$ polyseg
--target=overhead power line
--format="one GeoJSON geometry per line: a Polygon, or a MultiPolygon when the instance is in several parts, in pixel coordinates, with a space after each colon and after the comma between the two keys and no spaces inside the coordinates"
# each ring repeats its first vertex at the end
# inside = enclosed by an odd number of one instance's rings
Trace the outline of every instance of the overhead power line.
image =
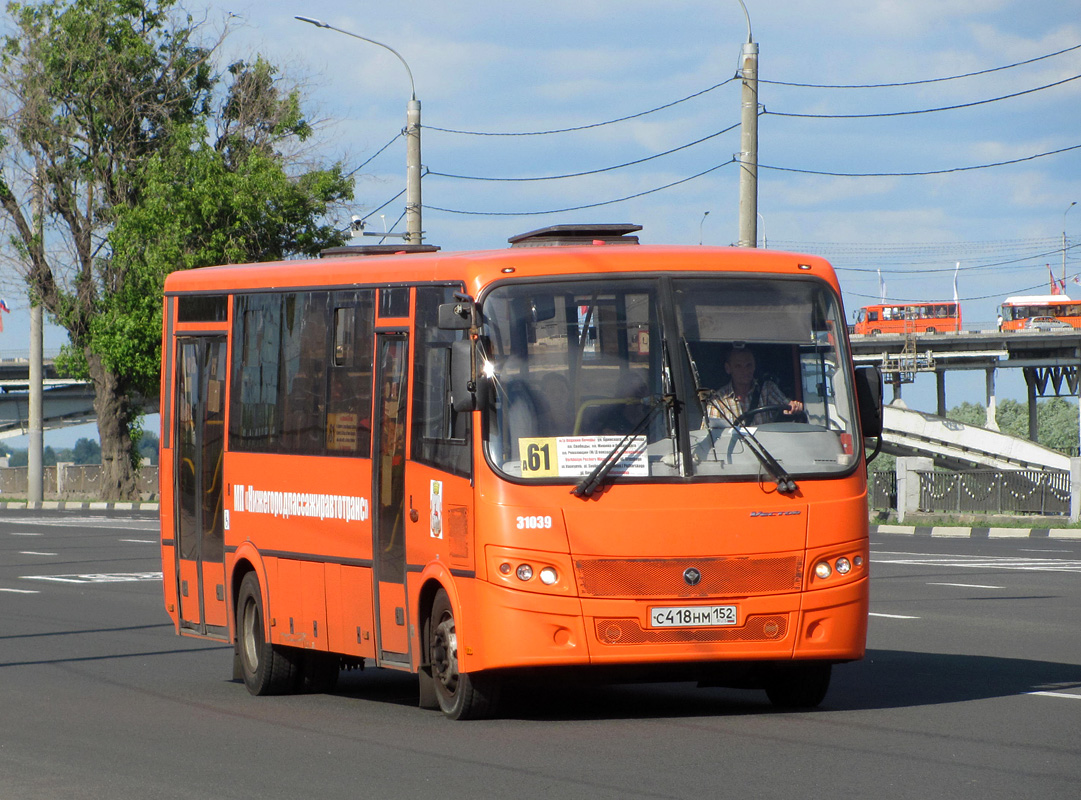
{"type": "Polygon", "coordinates": [[[962,109],[1001,101],[1049,89],[1081,78],[1081,74],[1034,88],[992,98],[960,104],[932,108],[890,112],[851,114],[816,114],[772,111],[767,108],[762,113],[778,116],[811,119],[857,119],[891,117],[915,115],[962,109]]]}
{"type": "Polygon", "coordinates": [[[424,127],[429,130],[462,135],[483,136],[503,136],[507,137],[524,136],[539,136],[580,131],[610,125],[635,119],[669,108],[711,92],[735,80],[735,76],[688,96],[648,110],[607,121],[560,129],[526,132],[483,132],[451,129],[429,126],[424,127]]]}
{"type": "Polygon", "coordinates": [[[481,211],[471,211],[436,207],[425,205],[426,210],[430,210],[462,215],[483,216],[532,216],[577,211],[611,205],[655,193],[689,182],[720,169],[729,164],[735,163],[736,159],[732,157],[729,161],[716,165],[691,176],[658,187],[619,198],[572,207],[539,211],[511,212],[481,211]]]}
{"type": "Polygon", "coordinates": [[[1081,148],[1081,143],[1056,150],[1008,160],[984,164],[933,170],[902,172],[844,172],[822,171],[774,166],[763,164],[758,164],[758,169],[765,169],[803,174],[839,177],[909,177],[926,176],[984,169],[1020,163],[1063,153],[1081,148]]]}
{"type": "Polygon", "coordinates": [[[460,180],[502,182],[524,182],[554,180],[587,176],[615,170],[637,165],[687,149],[729,132],[739,127],[739,122],[726,128],[691,142],[663,152],[619,164],[576,173],[547,176],[521,177],[497,177],[469,176],[444,173],[432,170],[428,174],[435,176],[460,180]]]}
{"type": "Polygon", "coordinates": [[[833,89],[861,89],[892,88],[922,85],[939,82],[949,81],[988,74],[1034,63],[1070,52],[1081,48],[1080,44],[1062,50],[1011,64],[957,75],[903,82],[872,84],[819,84],[777,81],[759,78],[759,83],[763,83],[800,88],[833,89]]]}

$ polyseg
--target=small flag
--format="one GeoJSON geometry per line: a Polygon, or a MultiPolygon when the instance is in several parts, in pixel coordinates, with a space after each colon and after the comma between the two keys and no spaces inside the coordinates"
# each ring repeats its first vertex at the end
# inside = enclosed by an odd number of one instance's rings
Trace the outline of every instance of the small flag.
{"type": "MultiPolygon", "coordinates": [[[[10,313],[10,309],[5,300],[0,298],[0,312],[10,313]]],[[[0,332],[3,332],[3,318],[1,313],[0,316],[0,332]]]]}

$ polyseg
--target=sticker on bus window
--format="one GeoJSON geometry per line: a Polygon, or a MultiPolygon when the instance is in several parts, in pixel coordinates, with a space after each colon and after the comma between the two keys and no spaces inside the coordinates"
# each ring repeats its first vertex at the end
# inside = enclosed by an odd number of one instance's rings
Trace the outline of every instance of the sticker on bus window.
{"type": "MultiPolygon", "coordinates": [[[[598,435],[594,436],[583,436],[532,438],[523,437],[518,440],[521,457],[522,476],[533,478],[558,477],[584,477],[594,470],[625,438],[618,435],[598,435]]],[[[631,439],[629,446],[610,473],[614,476],[648,476],[648,461],[646,455],[646,436],[638,436],[631,439]]]]}

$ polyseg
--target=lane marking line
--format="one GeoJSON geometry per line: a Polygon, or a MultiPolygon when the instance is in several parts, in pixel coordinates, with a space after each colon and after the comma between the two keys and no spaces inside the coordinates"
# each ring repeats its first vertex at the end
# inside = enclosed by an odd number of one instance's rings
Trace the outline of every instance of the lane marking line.
{"type": "Polygon", "coordinates": [[[1045,691],[1036,691],[1025,693],[1029,695],[1034,695],[1081,700],[1081,695],[1079,695],[1061,692],[1045,691]]]}
{"type": "Polygon", "coordinates": [[[159,544],[159,542],[155,540],[128,539],[127,539],[121,539],[118,541],[125,543],[132,543],[155,544],[159,544]]]}
{"type": "Polygon", "coordinates": [[[936,582],[931,582],[926,585],[964,588],[987,589],[991,590],[998,589],[1003,589],[1006,587],[998,586],[973,584],[936,582]]]}
{"type": "Polygon", "coordinates": [[[920,617],[916,616],[889,614],[869,612],[869,616],[893,619],[905,619],[909,620],[920,619],[920,617]]]}
{"type": "Polygon", "coordinates": [[[4,587],[0,587],[0,592],[14,593],[25,594],[34,594],[41,593],[37,590],[31,590],[8,588],[4,587]]]}
{"type": "Polygon", "coordinates": [[[57,556],[59,553],[51,552],[23,551],[20,551],[20,554],[24,555],[35,556],[57,556]]]}

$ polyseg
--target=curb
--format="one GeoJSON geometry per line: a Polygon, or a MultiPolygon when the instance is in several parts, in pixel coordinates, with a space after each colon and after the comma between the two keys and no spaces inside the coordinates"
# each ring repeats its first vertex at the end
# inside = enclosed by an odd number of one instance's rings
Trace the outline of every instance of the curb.
{"type": "Polygon", "coordinates": [[[158,511],[161,504],[144,502],[88,502],[66,501],[45,501],[38,503],[30,503],[26,501],[12,501],[0,503],[0,509],[33,510],[56,510],[69,511],[74,510],[89,511],[158,511]]]}
{"type": "Polygon", "coordinates": [[[1081,529],[1071,528],[1016,528],[982,527],[923,526],[888,525],[870,525],[870,533],[911,535],[916,537],[937,538],[1002,539],[1056,539],[1081,541],[1081,529]]]}

